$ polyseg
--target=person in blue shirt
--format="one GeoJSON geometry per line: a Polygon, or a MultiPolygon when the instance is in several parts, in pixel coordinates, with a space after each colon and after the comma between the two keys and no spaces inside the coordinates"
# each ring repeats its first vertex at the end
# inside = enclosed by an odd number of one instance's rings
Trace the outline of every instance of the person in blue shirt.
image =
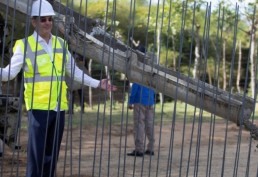
{"type": "Polygon", "coordinates": [[[142,157],[144,154],[149,155],[154,155],[154,141],[155,143],[154,134],[154,110],[155,98],[155,94],[154,90],[151,89],[136,83],[133,83],[130,96],[129,99],[129,109],[133,109],[134,125],[134,138],[135,148],[132,152],[127,154],[129,156],[135,156],[142,157]],[[148,143],[146,147],[145,147],[144,143],[145,141],[145,134],[149,142],[148,143]]]}

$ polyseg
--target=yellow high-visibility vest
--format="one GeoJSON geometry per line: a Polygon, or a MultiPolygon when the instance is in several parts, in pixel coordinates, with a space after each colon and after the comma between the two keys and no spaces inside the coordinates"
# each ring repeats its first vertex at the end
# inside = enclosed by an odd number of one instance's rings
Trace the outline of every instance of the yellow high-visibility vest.
{"type": "Polygon", "coordinates": [[[52,37],[53,55],[51,60],[51,57],[35,39],[33,36],[28,36],[27,40],[23,39],[17,41],[14,47],[14,51],[17,45],[21,46],[22,51],[26,51],[25,55],[25,63],[23,68],[24,76],[24,84],[25,88],[24,93],[24,97],[27,110],[33,109],[44,110],[52,110],[56,109],[58,104],[60,106],[60,110],[68,110],[67,93],[67,86],[65,82],[65,65],[68,58],[67,49],[64,45],[63,39],[54,36],[52,37]]]}

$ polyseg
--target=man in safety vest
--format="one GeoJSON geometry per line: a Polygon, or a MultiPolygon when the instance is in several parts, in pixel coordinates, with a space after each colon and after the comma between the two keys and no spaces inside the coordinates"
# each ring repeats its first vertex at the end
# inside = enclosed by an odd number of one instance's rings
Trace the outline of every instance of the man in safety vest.
{"type": "Polygon", "coordinates": [[[27,38],[22,39],[17,41],[13,50],[14,53],[11,59],[10,65],[0,70],[0,78],[4,81],[10,80],[16,77],[16,76],[22,68],[24,72],[24,96],[26,107],[28,111],[28,136],[27,157],[28,159],[26,177],[54,177],[55,170],[61,142],[64,128],[65,116],[65,112],[68,108],[67,93],[67,86],[65,82],[65,74],[71,77],[71,71],[75,69],[74,80],[95,88],[99,88],[111,91],[115,91],[117,88],[109,84],[107,79],[97,80],[83,73],[75,64],[75,62],[67,48],[65,41],[59,37],[55,36],[51,34],[54,12],[53,8],[49,2],[45,0],[37,0],[33,2],[31,12],[31,21],[35,30],[33,34],[27,38]]]}

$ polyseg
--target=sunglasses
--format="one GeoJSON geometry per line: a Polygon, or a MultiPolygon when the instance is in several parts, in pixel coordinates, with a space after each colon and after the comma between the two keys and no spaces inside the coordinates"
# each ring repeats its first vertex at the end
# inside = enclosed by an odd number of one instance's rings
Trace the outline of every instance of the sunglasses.
{"type": "Polygon", "coordinates": [[[40,17],[39,20],[41,23],[45,23],[46,21],[51,22],[53,21],[53,18],[51,17],[40,17]]]}

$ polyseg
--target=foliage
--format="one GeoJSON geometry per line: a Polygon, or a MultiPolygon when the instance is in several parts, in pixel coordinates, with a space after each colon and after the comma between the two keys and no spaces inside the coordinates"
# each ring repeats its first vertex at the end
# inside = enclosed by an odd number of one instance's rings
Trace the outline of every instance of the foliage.
{"type": "MultiPolygon", "coordinates": [[[[211,3],[202,0],[197,2],[192,0],[185,1],[175,0],[177,1],[160,0],[155,3],[145,0],[136,1],[132,0],[117,1],[91,0],[85,2],[77,0],[74,3],[77,10],[91,18],[98,18],[106,22],[106,29],[113,34],[118,33],[125,44],[130,44],[129,38],[132,36],[134,39],[147,47],[149,51],[156,53],[160,64],[166,67],[175,67],[185,74],[189,73],[189,67],[192,68],[195,56],[195,44],[196,26],[200,26],[201,50],[200,49],[201,59],[211,65],[206,67],[213,73],[214,64],[219,66],[222,59],[222,44],[226,44],[226,57],[228,72],[228,77],[230,77],[230,67],[232,58],[236,58],[237,43],[241,41],[243,49],[248,48],[250,44],[249,39],[250,22],[252,18],[252,13],[243,13],[248,11],[253,12],[253,6],[249,6],[244,12],[242,8],[238,9],[238,6],[226,1],[222,1],[217,4],[213,2],[211,3]]],[[[248,54],[245,53],[243,58],[246,58],[248,54]]],[[[223,80],[219,78],[217,80],[223,80]]]]}

